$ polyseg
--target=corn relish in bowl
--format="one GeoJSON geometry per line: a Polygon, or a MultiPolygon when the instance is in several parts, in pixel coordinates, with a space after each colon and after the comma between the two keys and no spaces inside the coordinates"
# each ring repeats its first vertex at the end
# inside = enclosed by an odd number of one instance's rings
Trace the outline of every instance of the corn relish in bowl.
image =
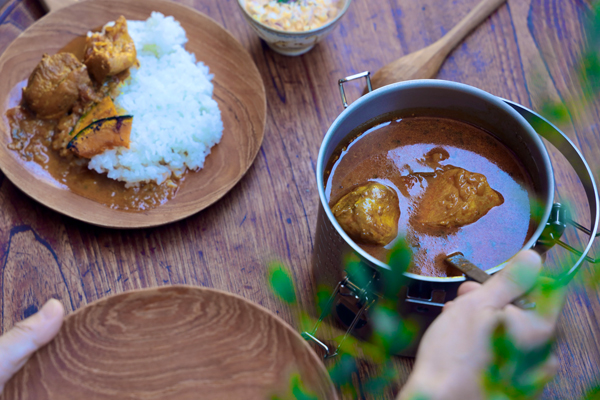
{"type": "Polygon", "coordinates": [[[245,18],[256,33],[275,51],[281,54],[293,56],[303,54],[310,50],[315,44],[321,40],[334,28],[350,6],[351,0],[237,0],[245,18]]]}
{"type": "Polygon", "coordinates": [[[342,0],[298,0],[294,1],[262,0],[245,0],[245,8],[254,19],[273,29],[283,30],[291,32],[298,32],[318,29],[335,18],[341,10],[342,0]]]}

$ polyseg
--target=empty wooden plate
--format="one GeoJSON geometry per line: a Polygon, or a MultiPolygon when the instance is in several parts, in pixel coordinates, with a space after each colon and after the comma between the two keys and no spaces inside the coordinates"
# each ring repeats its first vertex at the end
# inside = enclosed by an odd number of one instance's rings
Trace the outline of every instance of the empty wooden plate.
{"type": "Polygon", "coordinates": [[[188,7],[171,2],[159,0],[91,0],[73,4],[49,14],[32,25],[11,44],[0,58],[0,113],[0,168],[13,183],[32,198],[59,212],[80,220],[102,226],[121,228],[131,228],[155,226],[179,220],[198,212],[217,201],[238,182],[250,167],[262,143],[266,114],[266,98],[262,79],[251,57],[236,39],[212,19],[188,7]],[[11,91],[32,72],[44,53],[54,54],[74,39],[123,15],[130,20],[146,20],[153,11],[158,11],[179,21],[186,31],[189,40],[185,47],[207,65],[214,76],[214,97],[219,104],[224,125],[223,138],[206,159],[205,167],[199,172],[189,173],[177,196],[160,207],[145,212],[130,212],[115,210],[59,187],[26,167],[17,154],[7,148],[10,138],[6,116],[11,91]]]}
{"type": "Polygon", "coordinates": [[[179,400],[218,399],[270,399],[272,394],[285,392],[289,386],[289,373],[298,372],[306,386],[321,399],[337,399],[333,386],[321,361],[299,334],[277,317],[263,308],[235,295],[210,289],[184,286],[175,286],[124,293],[97,301],[68,316],[58,336],[29,360],[21,371],[10,380],[4,391],[3,400],[42,400],[57,399],[68,400],[175,399],[179,400]]]}

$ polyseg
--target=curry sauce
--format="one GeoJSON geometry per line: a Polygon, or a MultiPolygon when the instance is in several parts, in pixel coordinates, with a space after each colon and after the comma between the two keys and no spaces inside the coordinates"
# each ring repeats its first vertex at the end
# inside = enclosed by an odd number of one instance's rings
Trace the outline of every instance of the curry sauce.
{"type": "MultiPolygon", "coordinates": [[[[88,159],[77,157],[66,149],[66,144],[72,137],[72,131],[79,119],[89,108],[91,101],[82,105],[78,103],[70,111],[59,116],[51,115],[47,118],[41,118],[24,105],[23,92],[29,81],[25,80],[17,85],[11,92],[6,116],[12,140],[8,147],[18,153],[24,166],[39,178],[43,178],[54,186],[65,189],[114,209],[129,211],[141,211],[151,209],[159,206],[175,196],[185,176],[177,178],[173,177],[159,185],[153,182],[127,186],[125,182],[110,179],[105,175],[88,169],[88,159]]],[[[85,82],[85,90],[88,97],[97,102],[105,96],[115,97],[118,92],[118,87],[130,74],[126,70],[103,80],[103,84],[85,82]]],[[[85,56],[86,36],[75,38],[58,53],[71,53],[81,62],[85,56]]]]}
{"type": "MultiPolygon", "coordinates": [[[[450,253],[461,252],[473,263],[486,270],[502,263],[519,251],[535,230],[531,219],[530,196],[531,180],[511,151],[489,133],[472,125],[451,119],[424,116],[403,118],[381,123],[354,134],[334,152],[326,169],[325,192],[331,208],[339,210],[339,204],[348,203],[348,196],[377,183],[393,190],[397,196],[386,196],[398,202],[399,217],[394,221],[396,238],[405,238],[413,253],[413,259],[408,272],[437,277],[460,275],[443,261],[450,253]]],[[[376,243],[353,236],[347,231],[360,247],[379,260],[386,262],[389,250],[396,241],[376,243]]],[[[368,199],[374,220],[391,207],[389,203],[375,208],[375,199],[368,199]]],[[[355,208],[365,201],[364,196],[354,200],[355,208]]],[[[346,231],[345,221],[337,214],[338,221],[346,231]]],[[[356,230],[357,218],[351,228],[356,230]]],[[[364,234],[371,228],[363,228],[364,234]]]]}

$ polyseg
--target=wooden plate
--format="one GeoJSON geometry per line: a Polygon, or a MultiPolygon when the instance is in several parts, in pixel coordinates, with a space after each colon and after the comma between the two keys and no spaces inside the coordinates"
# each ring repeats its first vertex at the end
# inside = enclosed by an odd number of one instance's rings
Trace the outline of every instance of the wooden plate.
{"type": "Polygon", "coordinates": [[[179,220],[198,212],[220,199],[241,179],[252,163],[262,143],[266,114],[266,98],[262,79],[251,57],[237,40],[223,28],[207,16],[183,5],[159,0],[92,0],[73,4],[49,14],[32,25],[11,44],[0,58],[0,111],[2,115],[0,125],[0,168],[13,183],[31,197],[54,210],[82,221],[102,226],[120,228],[134,228],[155,226],[179,220]],[[214,97],[218,102],[224,125],[223,138],[206,159],[205,167],[199,172],[189,173],[177,196],[160,207],[144,212],[130,212],[114,210],[54,185],[24,167],[18,155],[7,148],[10,138],[7,121],[5,115],[11,90],[20,82],[27,78],[45,53],[54,54],[75,38],[122,15],[131,20],[146,20],[153,10],[175,17],[186,31],[189,40],[185,49],[196,54],[196,58],[208,65],[214,77],[214,97]]]}
{"type": "Polygon", "coordinates": [[[90,399],[96,400],[137,399],[249,399],[267,400],[276,392],[286,391],[289,386],[289,373],[298,371],[304,384],[322,399],[337,399],[336,393],[323,364],[298,333],[277,317],[263,308],[238,296],[210,289],[184,286],[174,286],[125,293],[102,299],[79,310],[68,317],[57,337],[29,360],[22,370],[9,381],[4,390],[3,400],[90,399]]]}

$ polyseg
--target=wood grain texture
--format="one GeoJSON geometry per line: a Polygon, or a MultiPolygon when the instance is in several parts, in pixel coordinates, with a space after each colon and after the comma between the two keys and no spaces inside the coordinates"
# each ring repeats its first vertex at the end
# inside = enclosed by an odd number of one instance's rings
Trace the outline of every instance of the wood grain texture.
{"type": "Polygon", "coordinates": [[[507,0],[483,0],[478,4],[455,26],[445,35],[434,43],[424,48],[404,56],[384,66],[376,71],[371,78],[373,89],[406,80],[435,78],[440,68],[450,52],[473,30],[478,26],[504,3],[507,0]]]}
{"type": "Polygon", "coordinates": [[[3,115],[8,107],[11,90],[28,76],[45,53],[54,54],[75,38],[86,33],[92,27],[98,27],[123,15],[131,20],[146,20],[153,10],[174,16],[186,30],[189,41],[185,48],[205,61],[214,77],[214,99],[218,102],[224,127],[223,138],[211,151],[201,171],[189,173],[175,198],[160,207],[142,212],[129,212],[113,209],[64,189],[37,174],[22,161],[17,153],[6,148],[12,137],[5,117],[0,125],[0,168],[13,183],[30,196],[54,210],[85,222],[115,228],[134,228],[155,226],[180,220],[213,204],[235,185],[247,171],[257,154],[263,139],[266,114],[266,100],[261,77],[248,53],[227,31],[203,14],[178,4],[159,0],[109,1],[95,1],[80,2],[51,13],[28,29],[11,44],[0,58],[0,102],[3,115]]]}
{"type": "MultiPolygon", "coordinates": [[[[264,306],[292,323],[292,313],[269,295],[264,279],[266,262],[276,257],[292,268],[300,301],[305,308],[313,307],[315,288],[310,271],[318,204],[315,175],[315,163],[322,137],[342,109],[336,80],[366,70],[375,71],[404,55],[422,49],[442,37],[478,4],[479,0],[454,0],[386,1],[354,0],[338,28],[308,54],[293,59],[276,54],[260,41],[237,11],[236,0],[180,0],[221,23],[250,52],[263,79],[269,104],[264,142],[255,162],[241,181],[223,199],[207,209],[184,220],[163,227],[126,231],[97,228],[58,214],[27,197],[7,179],[0,180],[0,245],[2,265],[0,280],[3,332],[41,305],[48,297],[57,296],[71,311],[107,295],[133,289],[184,283],[227,290],[264,306]],[[16,242],[11,239],[30,232],[26,242],[16,242]]],[[[578,93],[574,63],[585,42],[581,28],[590,3],[583,0],[509,0],[450,54],[437,77],[466,83],[540,111],[547,99],[565,99],[578,93]]],[[[559,324],[559,374],[549,385],[542,398],[549,400],[575,399],[597,380],[600,361],[600,297],[597,291],[580,285],[571,291],[559,324]]],[[[600,170],[600,106],[595,102],[584,115],[574,115],[571,125],[564,128],[590,162],[595,174],[600,170]]],[[[43,14],[38,0],[10,0],[0,11],[0,52],[15,36],[43,14]]],[[[576,177],[562,156],[549,147],[555,170],[558,200],[571,203],[576,219],[586,221],[587,203],[576,177]]],[[[413,359],[397,358],[393,361],[400,377],[398,384],[382,398],[392,400],[412,369],[413,359]]],[[[354,377],[354,387],[363,398],[372,398],[364,393],[364,384],[375,369],[364,363],[354,377]]],[[[350,101],[361,95],[364,82],[345,85],[350,101]]],[[[581,246],[581,240],[569,230],[567,239],[575,246],[581,246]]],[[[551,266],[560,250],[552,249],[547,265],[551,266]]],[[[589,266],[582,271],[582,281],[590,278],[589,266]]]]}
{"type": "Polygon", "coordinates": [[[3,400],[88,399],[158,399],[162,398],[191,399],[228,399],[237,398],[263,400],[277,393],[287,393],[289,374],[299,373],[307,388],[323,399],[338,399],[334,388],[322,363],[297,332],[267,310],[237,296],[215,290],[185,286],[175,286],[165,288],[142,290],[112,296],[84,307],[68,317],[54,341],[33,356],[23,369],[8,382],[3,393],[3,400]]]}
{"type": "Polygon", "coordinates": [[[40,0],[40,2],[46,11],[50,12],[58,10],[58,9],[63,8],[74,3],[78,1],[79,0],[40,0]]]}

